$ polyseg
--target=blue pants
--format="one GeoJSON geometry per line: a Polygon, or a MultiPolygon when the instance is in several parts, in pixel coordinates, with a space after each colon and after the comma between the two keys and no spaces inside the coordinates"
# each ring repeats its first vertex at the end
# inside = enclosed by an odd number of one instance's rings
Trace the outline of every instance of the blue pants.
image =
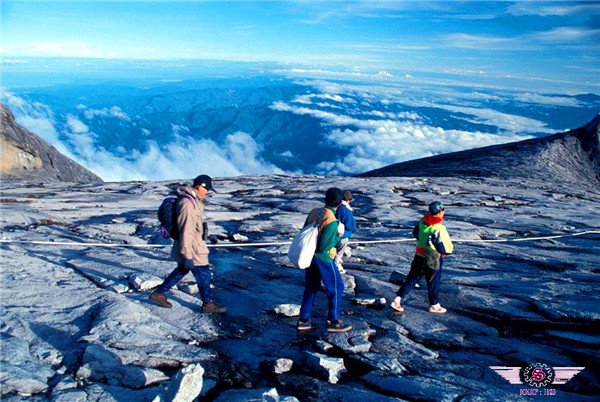
{"type": "Polygon", "coordinates": [[[411,264],[411,268],[407,277],[404,283],[397,292],[397,295],[403,298],[409,294],[409,293],[424,274],[427,282],[428,294],[430,305],[434,305],[439,303],[438,295],[441,281],[442,271],[443,259],[440,260],[440,270],[434,270],[428,267],[425,261],[425,258],[415,255],[415,256],[411,264]]]}
{"type": "MultiPolygon", "coordinates": [[[[195,266],[192,271],[198,285],[200,296],[204,304],[212,301],[212,296],[210,286],[211,278],[211,274],[209,265],[205,265],[203,266],[195,266]]],[[[184,277],[189,271],[183,264],[178,264],[177,268],[171,272],[164,281],[156,290],[161,293],[166,293],[184,277]]]]}
{"type": "Polygon", "coordinates": [[[333,262],[326,263],[319,260],[314,256],[311,264],[305,271],[305,285],[300,313],[300,319],[305,320],[311,318],[311,310],[317,293],[320,287],[321,280],[325,288],[326,295],[328,300],[328,320],[336,322],[339,318],[340,307],[342,302],[342,297],[344,289],[344,285],[339,271],[333,262]]]}

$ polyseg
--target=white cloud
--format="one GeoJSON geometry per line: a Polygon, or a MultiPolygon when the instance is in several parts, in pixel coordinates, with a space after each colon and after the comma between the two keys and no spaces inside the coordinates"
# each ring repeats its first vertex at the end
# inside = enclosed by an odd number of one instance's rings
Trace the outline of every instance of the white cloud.
{"type": "MultiPolygon", "coordinates": [[[[110,117],[119,119],[125,121],[131,121],[131,118],[125,113],[117,106],[113,106],[109,108],[95,109],[89,109],[84,112],[84,116],[89,120],[99,117],[110,117]]],[[[77,108],[79,109],[85,109],[86,107],[85,105],[78,105],[77,108]],[[80,108],[80,106],[83,106],[83,108],[80,108]]]]}
{"type": "Polygon", "coordinates": [[[90,132],[88,126],[74,116],[68,113],[67,118],[67,126],[72,133],[79,134],[90,132]]]}
{"type": "Polygon", "coordinates": [[[518,116],[509,115],[488,109],[480,109],[450,106],[445,108],[474,116],[470,120],[477,123],[489,123],[509,132],[497,135],[487,133],[456,130],[446,130],[442,128],[429,126],[419,122],[420,118],[418,114],[409,112],[395,113],[376,111],[364,112],[361,116],[374,115],[383,119],[359,118],[314,109],[289,105],[283,102],[276,102],[271,106],[274,110],[285,111],[301,115],[309,115],[323,120],[323,125],[355,127],[351,129],[334,128],[328,135],[328,140],[348,152],[341,160],[322,163],[317,167],[323,174],[353,174],[373,169],[394,163],[444,153],[526,139],[531,137],[512,133],[518,132],[535,132],[548,130],[542,122],[518,116]]]}
{"type": "Polygon", "coordinates": [[[558,96],[551,96],[533,93],[525,93],[521,94],[517,94],[514,99],[521,102],[543,105],[568,106],[572,107],[576,107],[580,106],[578,100],[574,98],[558,96]]]}
{"type": "Polygon", "coordinates": [[[557,46],[573,45],[584,46],[580,42],[586,40],[600,37],[600,29],[594,29],[575,27],[558,27],[550,30],[531,33],[512,37],[506,36],[499,36],[479,35],[460,33],[448,35],[445,39],[447,45],[453,47],[469,49],[492,51],[505,50],[518,51],[546,49],[548,45],[557,46]]]}
{"type": "Polygon", "coordinates": [[[542,16],[564,16],[581,14],[586,15],[596,15],[600,14],[600,5],[596,2],[591,2],[587,4],[573,4],[563,3],[531,2],[516,2],[507,9],[507,13],[517,16],[537,15],[542,16]]]}
{"type": "Polygon", "coordinates": [[[515,38],[482,35],[478,35],[461,33],[447,35],[446,41],[449,46],[459,48],[485,50],[509,50],[515,48],[515,38]]]}
{"type": "Polygon", "coordinates": [[[128,156],[116,155],[97,145],[90,132],[69,137],[71,144],[76,150],[76,157],[78,161],[107,181],[148,180],[162,180],[193,177],[201,172],[216,176],[232,176],[252,174],[279,174],[283,171],[259,158],[260,149],[252,137],[245,133],[239,132],[228,136],[223,147],[210,140],[196,140],[189,137],[175,136],[172,142],[161,146],[151,141],[146,144],[146,148],[142,151],[134,151],[128,156]]]}
{"type": "Polygon", "coordinates": [[[559,27],[549,30],[527,35],[527,37],[533,39],[554,44],[557,42],[575,42],[594,37],[598,37],[600,34],[600,29],[587,29],[576,27],[559,27]]]}
{"type": "Polygon", "coordinates": [[[172,133],[177,136],[180,135],[185,134],[190,132],[189,128],[185,126],[177,124],[172,124],[171,127],[172,133]]]}
{"type": "Polygon", "coordinates": [[[386,80],[394,77],[392,75],[384,71],[379,71],[376,73],[368,73],[352,71],[341,71],[318,69],[309,69],[294,68],[290,69],[278,69],[274,70],[274,73],[285,74],[294,77],[333,78],[348,79],[371,80],[386,80]]]}
{"type": "Polygon", "coordinates": [[[500,112],[491,109],[455,106],[449,105],[439,105],[444,109],[474,116],[472,118],[461,116],[462,119],[474,123],[482,123],[498,127],[501,130],[512,133],[554,133],[557,131],[547,127],[546,124],[538,120],[533,119],[521,116],[513,115],[500,112]]]}
{"type": "Polygon", "coordinates": [[[374,169],[395,163],[444,153],[514,141],[522,140],[529,137],[510,135],[494,135],[478,132],[469,132],[458,130],[447,130],[437,127],[407,123],[390,126],[381,126],[374,129],[344,130],[333,130],[329,135],[329,140],[346,148],[350,151],[340,160],[320,165],[321,173],[336,174],[353,174],[374,169]]]}

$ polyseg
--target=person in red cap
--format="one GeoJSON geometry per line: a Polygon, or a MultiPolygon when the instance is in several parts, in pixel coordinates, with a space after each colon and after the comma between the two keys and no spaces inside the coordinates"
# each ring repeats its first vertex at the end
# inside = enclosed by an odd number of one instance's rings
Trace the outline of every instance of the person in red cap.
{"type": "Polygon", "coordinates": [[[177,267],[149,297],[151,301],[165,308],[171,308],[172,304],[167,300],[166,293],[184,277],[188,272],[192,272],[198,285],[200,296],[203,302],[202,313],[224,313],[228,310],[213,300],[210,286],[211,274],[208,257],[209,251],[205,242],[206,236],[206,227],[204,223],[204,206],[206,202],[206,197],[210,191],[216,192],[212,184],[212,178],[206,175],[199,175],[194,180],[191,186],[185,186],[178,188],[176,192],[178,197],[176,208],[177,224],[179,232],[179,238],[174,241],[171,256],[177,263],[177,267]]]}
{"type": "Polygon", "coordinates": [[[398,291],[397,296],[391,303],[391,308],[402,313],[404,309],[401,304],[401,300],[407,296],[411,290],[424,274],[426,278],[430,305],[429,309],[430,313],[444,314],[448,310],[440,305],[438,297],[442,272],[442,262],[446,255],[453,253],[453,245],[446,229],[442,223],[445,212],[445,206],[439,201],[433,201],[428,208],[428,214],[419,220],[413,231],[413,235],[417,240],[416,252],[409,272],[405,281],[398,291]]]}

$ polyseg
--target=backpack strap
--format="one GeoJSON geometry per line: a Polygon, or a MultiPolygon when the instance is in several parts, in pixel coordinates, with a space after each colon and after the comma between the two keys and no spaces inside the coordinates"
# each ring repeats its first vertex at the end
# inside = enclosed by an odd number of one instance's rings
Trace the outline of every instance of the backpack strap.
{"type": "Polygon", "coordinates": [[[178,196],[178,203],[181,199],[185,199],[183,198],[190,200],[195,207],[195,201],[193,197],[187,194],[182,194],[178,196]]]}
{"type": "Polygon", "coordinates": [[[334,214],[327,208],[314,208],[309,214],[305,223],[304,227],[316,223],[319,229],[320,234],[324,228],[329,224],[337,220],[334,214]]]}

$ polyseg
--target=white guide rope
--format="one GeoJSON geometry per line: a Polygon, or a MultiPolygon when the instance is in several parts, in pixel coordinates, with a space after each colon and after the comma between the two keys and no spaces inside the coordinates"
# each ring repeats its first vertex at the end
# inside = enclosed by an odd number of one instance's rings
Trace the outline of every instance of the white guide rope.
{"type": "MultiPolygon", "coordinates": [[[[44,245],[78,247],[82,246],[87,247],[131,248],[157,248],[170,247],[172,244],[162,244],[158,245],[146,244],[126,244],[104,243],[71,242],[51,241],[36,241],[5,239],[0,239],[0,243],[32,245],[44,245]]],[[[591,230],[587,231],[566,234],[562,234],[534,237],[511,238],[505,239],[455,239],[451,241],[454,243],[499,243],[532,241],[543,240],[548,240],[560,238],[581,236],[588,234],[600,234],[600,230],[591,230]]],[[[223,244],[208,244],[207,247],[212,248],[225,248],[230,247],[234,248],[253,247],[261,247],[291,245],[291,241],[283,241],[279,242],[267,242],[245,243],[223,244]]],[[[359,240],[349,241],[349,244],[375,244],[390,243],[415,242],[414,238],[402,238],[400,239],[374,240],[359,240]]]]}

